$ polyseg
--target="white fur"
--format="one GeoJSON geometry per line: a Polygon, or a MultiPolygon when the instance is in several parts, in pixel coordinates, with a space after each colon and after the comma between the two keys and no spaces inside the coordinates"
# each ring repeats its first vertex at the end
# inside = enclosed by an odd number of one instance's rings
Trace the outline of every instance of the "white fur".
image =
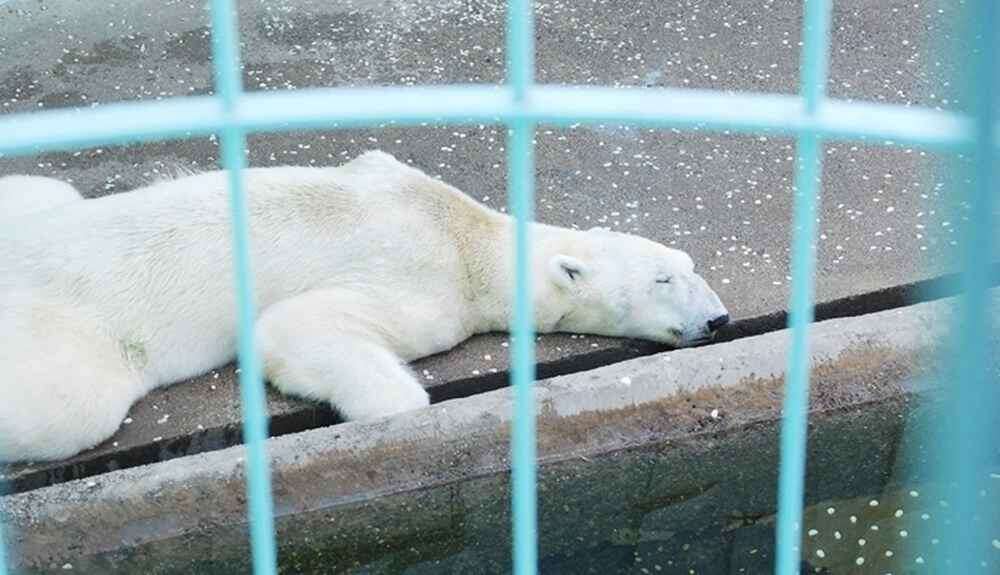
{"type": "MultiPolygon", "coordinates": [[[[42,178],[0,180],[20,183],[28,208],[0,224],[0,342],[0,461],[59,459],[96,445],[114,433],[132,403],[156,387],[192,377],[234,359],[236,332],[230,213],[225,172],[214,171],[161,182],[130,192],[79,202],[68,196],[66,184],[42,178]]],[[[505,330],[511,321],[512,227],[509,217],[483,207],[457,190],[379,152],[369,152],[336,169],[289,167],[250,169],[245,173],[258,318],[257,341],[269,382],[286,392],[332,403],[348,419],[376,418],[426,405],[429,397],[404,363],[451,348],[475,333],[505,330]]],[[[536,327],[539,332],[565,331],[645,338],[681,346],[711,336],[706,322],[726,313],[719,299],[696,273],[688,255],[642,238],[602,230],[578,231],[537,224],[533,225],[536,327]]],[[[16,205],[16,196],[0,187],[3,206],[16,205]]]]}
{"type": "Polygon", "coordinates": [[[55,179],[45,177],[21,175],[0,177],[0,220],[6,216],[19,217],[43,211],[83,199],[76,189],[69,184],[55,179]]]}

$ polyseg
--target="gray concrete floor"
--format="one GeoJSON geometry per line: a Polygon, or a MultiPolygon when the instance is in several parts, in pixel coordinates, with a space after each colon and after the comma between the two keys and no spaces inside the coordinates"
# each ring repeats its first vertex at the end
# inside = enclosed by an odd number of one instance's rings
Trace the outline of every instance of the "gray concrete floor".
{"type": "MultiPolygon", "coordinates": [[[[639,234],[688,250],[738,320],[785,309],[788,294],[794,143],[782,138],[600,126],[551,129],[542,126],[537,133],[537,216],[543,222],[584,228],[600,224],[639,234]]],[[[798,2],[637,1],[633,2],[537,2],[537,77],[540,82],[684,87],[793,93],[796,89],[801,16],[798,2]]],[[[467,82],[488,83],[503,81],[503,3],[498,0],[240,2],[243,75],[247,90],[279,90],[303,87],[467,82]]],[[[13,0],[0,4],[0,114],[211,92],[208,14],[201,2],[153,1],[86,3],[69,0],[13,0]]],[[[827,143],[824,154],[824,185],[820,215],[817,300],[825,301],[923,279],[952,267],[938,257],[955,241],[957,222],[942,213],[938,200],[955,190],[934,168],[941,158],[911,148],[827,143]]],[[[945,78],[954,73],[953,60],[933,54],[929,34],[942,41],[951,37],[950,3],[877,0],[835,1],[829,92],[836,97],[949,108],[955,105],[945,78]]],[[[252,136],[249,142],[250,165],[326,165],[342,162],[368,148],[382,148],[442,178],[490,206],[505,209],[504,131],[490,126],[401,128],[388,125],[370,129],[252,136]]],[[[127,191],[176,166],[211,168],[219,161],[215,138],[0,159],[0,173],[42,174],[71,180],[89,197],[127,191]]],[[[129,422],[102,451],[144,446],[166,457],[187,451],[191,443],[223,441],[224,432],[180,443],[170,441],[203,429],[220,430],[239,420],[239,400],[230,368],[154,394],[136,405],[129,422]]],[[[429,385],[478,378],[505,371],[509,354],[504,335],[477,337],[454,351],[419,363],[416,368],[429,385]]],[[[621,349],[630,342],[559,335],[542,337],[538,359],[550,361],[621,349]]],[[[272,397],[272,414],[301,412],[305,403],[272,397]]],[[[310,417],[329,419],[321,410],[310,417]]]]}

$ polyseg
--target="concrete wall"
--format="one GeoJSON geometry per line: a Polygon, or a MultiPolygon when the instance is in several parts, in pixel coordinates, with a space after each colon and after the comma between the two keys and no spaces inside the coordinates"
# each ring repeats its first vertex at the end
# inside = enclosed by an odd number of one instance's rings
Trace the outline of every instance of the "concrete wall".
{"type": "MultiPolygon", "coordinates": [[[[733,546],[735,528],[749,528],[773,513],[778,419],[785,371],[787,330],[701,348],[669,352],[541,382],[537,388],[542,558],[555,562],[578,561],[580,550],[603,540],[602,558],[620,545],[633,550],[649,542],[706,546],[704,561],[715,561],[731,547],[710,543],[720,537],[733,546]]],[[[458,569],[466,561],[503,572],[508,556],[508,449],[512,393],[505,389],[439,404],[380,422],[343,424],[270,439],[282,561],[293,572],[308,572],[307,567],[370,564],[391,573],[403,564],[458,569]]],[[[0,501],[17,564],[34,569],[60,569],[65,565],[108,572],[242,571],[246,558],[242,450],[236,447],[120,471],[4,497],[0,501]]],[[[865,316],[821,322],[811,329],[813,434],[811,438],[810,499],[877,492],[898,470],[896,450],[917,382],[932,369],[938,342],[946,336],[949,299],[865,316]]],[[[765,529],[752,540],[770,537],[765,529]]]]}

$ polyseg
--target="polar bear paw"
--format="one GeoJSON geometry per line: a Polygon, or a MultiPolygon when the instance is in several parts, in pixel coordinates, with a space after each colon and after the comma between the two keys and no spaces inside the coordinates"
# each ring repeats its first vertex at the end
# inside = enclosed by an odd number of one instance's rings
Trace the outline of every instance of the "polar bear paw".
{"type": "Polygon", "coordinates": [[[361,393],[349,393],[345,396],[332,398],[331,402],[347,420],[366,421],[385,417],[428,406],[430,402],[428,393],[403,366],[398,366],[400,374],[373,374],[367,385],[351,388],[361,393]]]}

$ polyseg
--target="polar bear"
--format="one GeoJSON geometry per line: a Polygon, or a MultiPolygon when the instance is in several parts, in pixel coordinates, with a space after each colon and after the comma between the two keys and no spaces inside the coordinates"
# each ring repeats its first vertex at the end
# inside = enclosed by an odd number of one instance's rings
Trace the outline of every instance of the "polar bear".
{"type": "MultiPolygon", "coordinates": [[[[155,388],[200,374],[234,359],[236,338],[229,197],[225,171],[212,171],[160,182],[129,192],[84,201],[69,185],[46,178],[0,178],[0,206],[24,205],[23,213],[7,212],[0,218],[0,406],[0,461],[63,459],[98,444],[116,432],[132,403],[155,388]],[[35,198],[19,203],[6,199],[18,194],[35,198]]],[[[428,405],[428,395],[405,363],[450,349],[473,334],[506,330],[512,318],[512,219],[481,205],[451,186],[376,150],[336,167],[250,168],[245,173],[256,303],[260,314],[254,329],[266,379],[283,392],[331,403],[348,421],[376,418],[428,405]]],[[[728,320],[728,312],[685,253],[636,236],[598,229],[580,231],[533,223],[534,322],[537,332],[572,332],[647,339],[680,346],[706,341],[728,320]]]]}
{"type": "Polygon", "coordinates": [[[5,215],[20,218],[35,213],[44,211],[60,205],[83,199],[75,188],[69,184],[52,178],[33,176],[14,175],[0,178],[0,222],[5,215]]]}

